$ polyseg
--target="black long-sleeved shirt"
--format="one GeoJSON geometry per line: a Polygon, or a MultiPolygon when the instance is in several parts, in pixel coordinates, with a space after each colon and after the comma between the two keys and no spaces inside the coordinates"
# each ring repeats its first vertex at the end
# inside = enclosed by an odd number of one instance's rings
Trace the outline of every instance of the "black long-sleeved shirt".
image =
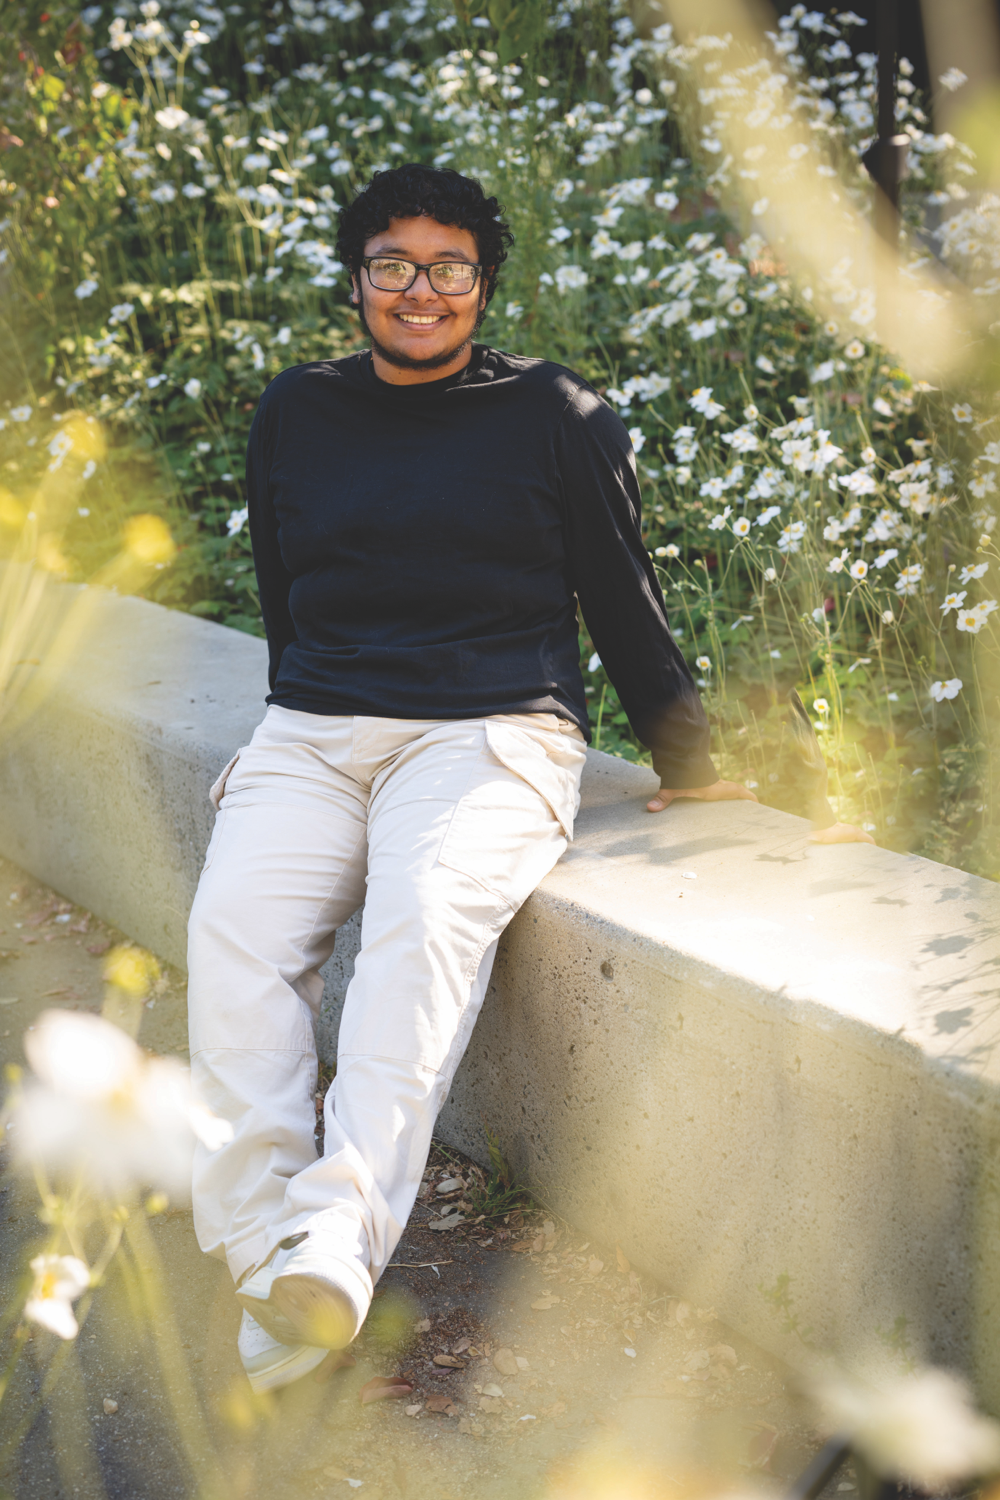
{"type": "Polygon", "coordinates": [[[324,715],[458,719],[517,712],[551,712],[573,719],[589,738],[587,707],[579,661],[577,598],[593,641],[639,739],[649,747],[665,786],[704,786],[717,778],[708,753],[709,725],[689,671],[670,633],[659,586],[640,534],[640,501],[632,447],[623,423],[586,381],[565,367],[476,345],[469,365],[455,377],[399,387],[377,379],[369,353],[288,368],[266,388],[252,425],[246,462],[249,523],[270,660],[270,703],[324,715]]]}

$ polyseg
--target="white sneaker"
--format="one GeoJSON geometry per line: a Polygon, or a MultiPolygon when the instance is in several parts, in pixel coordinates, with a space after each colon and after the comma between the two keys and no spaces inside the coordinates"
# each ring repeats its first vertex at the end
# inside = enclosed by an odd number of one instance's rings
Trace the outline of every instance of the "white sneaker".
{"type": "Polygon", "coordinates": [[[299,1344],[284,1344],[277,1341],[248,1313],[244,1311],[238,1338],[238,1348],[242,1363],[254,1392],[259,1393],[289,1384],[316,1369],[328,1355],[328,1349],[299,1344]]]}
{"type": "Polygon", "coordinates": [[[245,1281],[236,1294],[241,1305],[278,1343],[301,1344],[328,1349],[343,1349],[358,1335],[374,1294],[370,1274],[358,1261],[344,1259],[340,1242],[332,1235],[307,1231],[285,1238],[264,1264],[245,1281]]]}

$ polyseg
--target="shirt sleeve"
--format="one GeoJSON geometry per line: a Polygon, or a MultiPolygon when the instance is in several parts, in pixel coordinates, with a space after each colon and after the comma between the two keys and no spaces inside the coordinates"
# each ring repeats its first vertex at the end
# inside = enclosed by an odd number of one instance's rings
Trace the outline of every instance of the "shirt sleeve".
{"type": "Polygon", "coordinates": [[[670,630],[661,590],[641,535],[641,502],[631,441],[619,416],[589,387],[580,388],[567,408],[556,435],[556,456],[563,493],[571,588],[576,592],[589,633],[639,740],[652,751],[653,765],[664,786],[680,789],[707,786],[719,779],[709,754],[709,723],[691,674],[670,630]]]}
{"type": "Polygon", "coordinates": [[[269,687],[273,693],[283,650],[298,638],[289,608],[289,597],[292,579],[282,560],[278,524],[270,494],[268,442],[272,403],[266,395],[258,404],[248,441],[246,465],[246,487],[249,528],[262,614],[269,650],[269,687]]]}

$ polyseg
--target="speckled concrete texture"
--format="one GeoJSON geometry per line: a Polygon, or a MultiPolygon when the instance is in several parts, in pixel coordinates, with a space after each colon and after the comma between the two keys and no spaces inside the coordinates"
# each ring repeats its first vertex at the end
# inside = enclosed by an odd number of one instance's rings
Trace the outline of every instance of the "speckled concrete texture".
{"type": "MultiPolygon", "coordinates": [[[[484,1119],[543,1200],[604,1241],[617,1240],[632,1261],[775,1352],[808,1357],[808,1345],[883,1364],[902,1337],[914,1354],[974,1371],[984,1399],[1000,1410],[1000,1303],[995,1266],[1000,1218],[995,1164],[1000,1143],[1000,890],[954,869],[864,846],[812,847],[803,821],[751,804],[678,804],[654,818],[644,811],[652,774],[590,752],[574,846],[516,917],[501,947],[486,1005],[440,1123],[441,1138],[482,1160],[484,1119]]],[[[52,654],[41,657],[0,746],[0,852],[174,962],[183,962],[183,926],[212,822],[206,788],[263,713],[267,659],[263,642],[146,603],[54,587],[52,654]]],[[[318,1041],[323,1056],[334,1056],[339,1005],[353,966],[358,918],[342,930],[330,965],[318,1041]]]]}

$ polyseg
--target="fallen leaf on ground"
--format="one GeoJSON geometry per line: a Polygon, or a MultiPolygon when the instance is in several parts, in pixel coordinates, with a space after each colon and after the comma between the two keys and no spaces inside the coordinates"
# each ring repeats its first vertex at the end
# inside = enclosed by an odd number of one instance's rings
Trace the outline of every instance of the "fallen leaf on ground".
{"type": "Polygon", "coordinates": [[[444,1413],[448,1415],[458,1415],[458,1410],[452,1397],[442,1395],[435,1395],[428,1398],[426,1404],[427,1410],[431,1412],[444,1413]]]}
{"type": "Polygon", "coordinates": [[[452,1346],[451,1352],[457,1355],[471,1350],[472,1346],[471,1338],[465,1337],[452,1346]]]}
{"type": "Polygon", "coordinates": [[[111,946],[110,940],[102,940],[86,946],[86,951],[93,956],[101,956],[109,950],[111,946]]]}
{"type": "Polygon", "coordinates": [[[429,1331],[431,1327],[431,1321],[428,1317],[414,1322],[414,1331],[418,1333],[424,1333],[429,1331]]]}
{"type": "Polygon", "coordinates": [[[675,1320],[678,1325],[683,1327],[690,1320],[691,1314],[691,1308],[685,1301],[678,1301],[675,1305],[673,1311],[675,1320]]]}
{"type": "Polygon", "coordinates": [[[416,1417],[423,1408],[423,1403],[416,1403],[405,1407],[405,1414],[409,1417],[416,1417]]]}
{"type": "Polygon", "coordinates": [[[436,1354],[433,1358],[433,1363],[438,1366],[447,1368],[462,1369],[466,1368],[463,1361],[449,1354],[436,1354]]]}
{"type": "Polygon", "coordinates": [[[779,1430],[770,1424],[760,1423],[749,1442],[746,1461],[748,1467],[771,1473],[770,1462],[779,1438],[779,1430]]]}
{"type": "Polygon", "coordinates": [[[89,917],[85,916],[79,921],[70,925],[68,929],[71,933],[85,934],[89,929],[89,917]]]}
{"type": "Polygon", "coordinates": [[[460,1176],[450,1176],[441,1180],[436,1187],[436,1193],[439,1195],[444,1195],[464,1189],[466,1184],[460,1176]]]}
{"type": "Polygon", "coordinates": [[[497,1412],[503,1409],[501,1400],[489,1397],[484,1394],[479,1398],[479,1406],[482,1411],[487,1412],[497,1412]]]}
{"type": "Polygon", "coordinates": [[[104,1398],[103,1403],[103,1409],[106,1415],[112,1415],[118,1413],[118,1403],[110,1398],[104,1398]]]}
{"type": "Polygon", "coordinates": [[[413,1389],[412,1383],[405,1381],[400,1377],[375,1376],[362,1386],[359,1393],[360,1401],[364,1404],[383,1399],[398,1399],[409,1396],[413,1389]]]}
{"type": "Polygon", "coordinates": [[[61,986],[44,993],[40,998],[47,998],[65,995],[75,998],[79,998],[78,992],[70,986],[61,986]]]}
{"type": "Polygon", "coordinates": [[[30,927],[35,927],[39,926],[49,919],[57,910],[57,904],[54,903],[39,911],[27,915],[23,920],[23,925],[30,927]]]}
{"type": "Polygon", "coordinates": [[[735,1350],[731,1346],[724,1344],[718,1344],[709,1348],[708,1352],[712,1360],[717,1362],[734,1365],[735,1367],[738,1362],[738,1357],[735,1350]]]}
{"type": "Polygon", "coordinates": [[[483,1386],[482,1390],[482,1394],[488,1397],[498,1399],[503,1398],[503,1391],[495,1382],[491,1382],[483,1386]]]}
{"type": "Polygon", "coordinates": [[[591,1256],[586,1267],[586,1273],[588,1276],[595,1277],[604,1269],[604,1262],[596,1256],[591,1256]]]}
{"type": "Polygon", "coordinates": [[[630,1271],[630,1263],[622,1251],[620,1245],[616,1245],[616,1256],[618,1269],[621,1273],[626,1274],[630,1271]]]}
{"type": "Polygon", "coordinates": [[[431,1221],[424,1227],[434,1231],[439,1231],[448,1230],[456,1227],[461,1224],[466,1222],[464,1215],[460,1213],[456,1213],[447,1217],[431,1221]]]}
{"type": "Polygon", "coordinates": [[[314,1383],[325,1384],[337,1370],[356,1366],[356,1358],[343,1350],[331,1351],[314,1372],[313,1377],[314,1383]]]}
{"type": "Polygon", "coordinates": [[[527,1371],[530,1367],[529,1362],[526,1357],[516,1356],[516,1362],[518,1371],[527,1371]]]}
{"type": "Polygon", "coordinates": [[[560,1303],[561,1299],[557,1296],[552,1294],[545,1294],[531,1303],[531,1309],[540,1311],[547,1310],[560,1303]]]}
{"type": "Polygon", "coordinates": [[[708,1350],[697,1350],[690,1354],[684,1362],[684,1368],[689,1371],[695,1371],[706,1369],[710,1362],[710,1356],[708,1350]]]}
{"type": "Polygon", "coordinates": [[[501,1375],[513,1376],[517,1375],[519,1367],[517,1359],[513,1352],[510,1348],[504,1347],[497,1350],[493,1357],[492,1362],[494,1366],[501,1375]]]}
{"type": "Polygon", "coordinates": [[[536,1249],[537,1240],[523,1240],[510,1246],[510,1250],[515,1253],[528,1252],[536,1249]]]}

